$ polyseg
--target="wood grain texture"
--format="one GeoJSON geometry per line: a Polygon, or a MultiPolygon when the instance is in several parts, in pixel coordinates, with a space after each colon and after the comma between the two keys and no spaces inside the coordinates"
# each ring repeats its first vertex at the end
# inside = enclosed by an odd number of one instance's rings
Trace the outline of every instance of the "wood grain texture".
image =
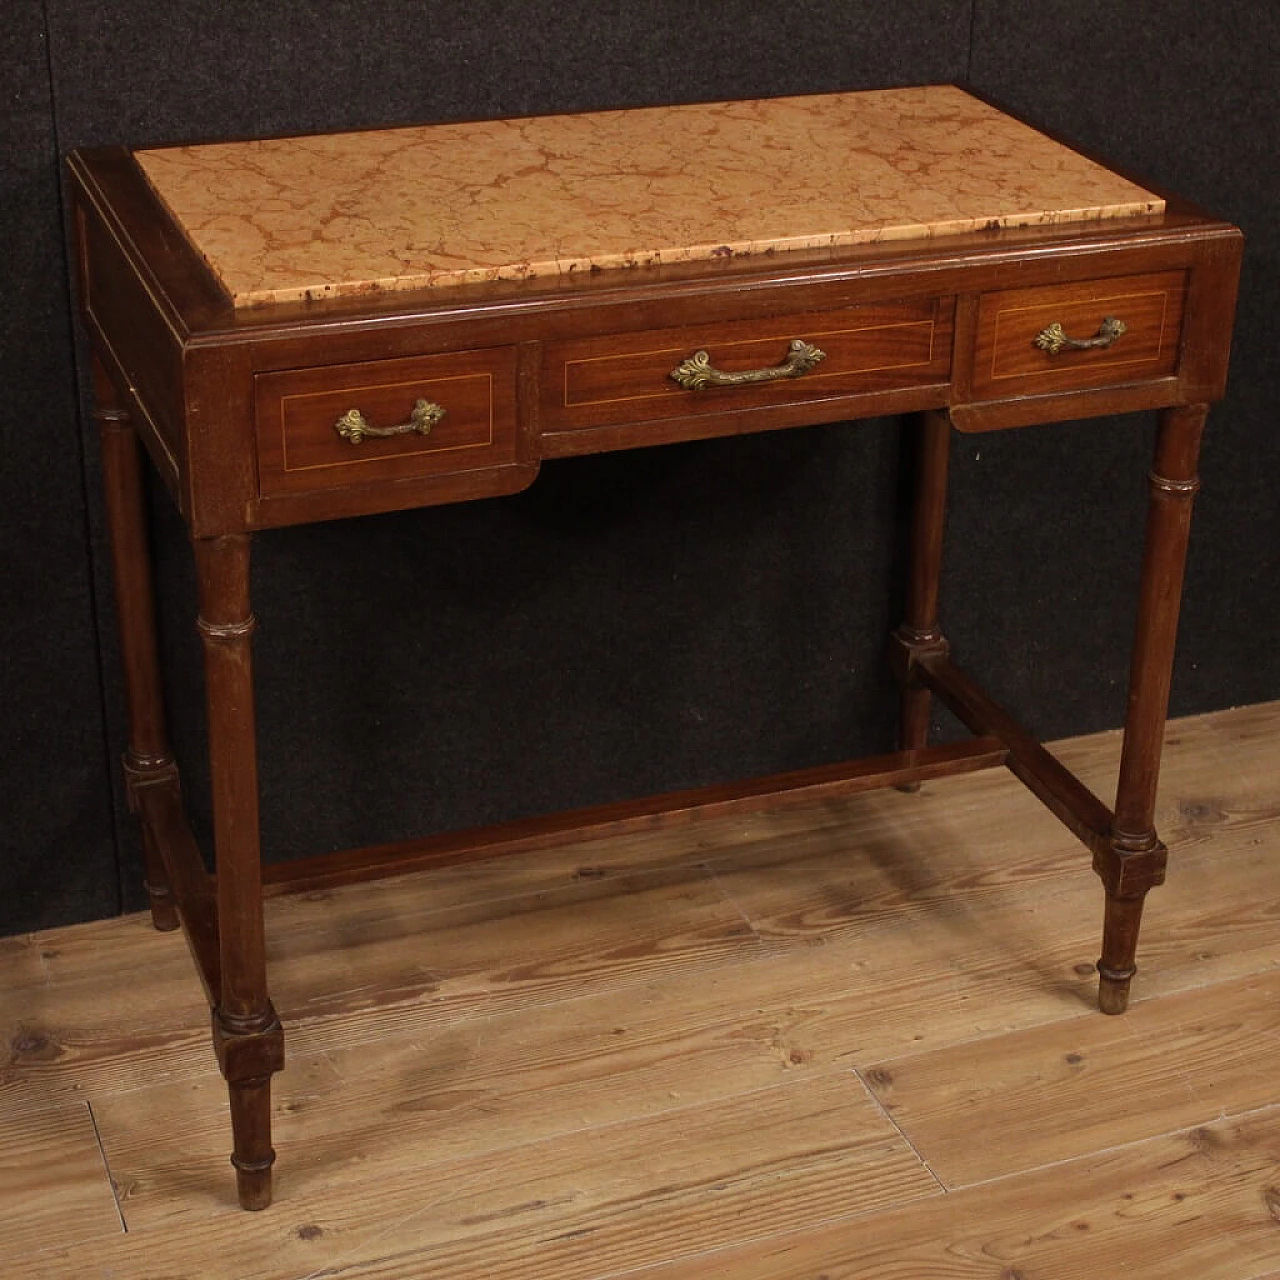
{"type": "Polygon", "coordinates": [[[548,346],[544,353],[542,422],[546,431],[587,430],[628,421],[715,413],[757,406],[825,399],[946,382],[950,367],[953,300],[922,299],[821,313],[804,313],[728,323],[691,322],[681,327],[635,334],[611,334],[548,346]],[[729,373],[781,364],[793,338],[816,344],[825,354],[820,363],[797,378],[739,388],[718,388],[697,392],[684,391],[669,375],[698,349],[706,349],[715,368],[729,373]]]}
{"type": "MultiPolygon", "coordinates": [[[[1099,889],[1076,842],[1012,780],[994,771],[928,783],[917,796],[890,792],[598,841],[536,855],[269,901],[268,920],[280,1007],[294,1034],[273,1105],[280,1201],[253,1219],[239,1213],[226,1171],[225,1093],[212,1065],[186,948],[137,916],[0,943],[0,1133],[26,1135],[0,1166],[12,1204],[35,1203],[0,1270],[36,1279],[382,1280],[424,1274],[517,1280],[817,1280],[1090,1280],[1118,1272],[1149,1280],[1260,1280],[1280,1267],[1280,1088],[1273,1068],[1280,990],[1280,905],[1273,887],[1280,836],[1280,704],[1209,715],[1172,726],[1157,817],[1178,849],[1146,935],[1134,1006],[1122,1020],[1089,1013],[1099,889]],[[114,1177],[128,1234],[114,1214],[114,1177]]],[[[1114,771],[1120,737],[1112,732],[1055,746],[1063,761],[1098,788],[1114,771]]]]}
{"type": "Polygon", "coordinates": [[[289,493],[452,472],[514,463],[516,456],[515,348],[486,350],[265,373],[256,377],[256,426],[261,493],[289,493]],[[340,437],[334,425],[348,410],[358,409],[374,427],[383,429],[407,422],[418,398],[438,405],[445,413],[425,437],[415,432],[386,438],[371,437],[354,444],[340,437]]]}
{"type": "Polygon", "coordinates": [[[884,1061],[866,1068],[862,1074],[890,1115],[937,1174],[950,1187],[997,1178],[1099,1149],[1194,1126],[1206,1114],[1240,1114],[1280,1103],[1280,1076],[1275,1067],[1280,1044],[1280,972],[1220,984],[1210,1008],[1199,990],[1138,1006],[1125,1021],[1082,1019],[981,1040],[916,1057],[884,1061]],[[982,1143],[972,1141],[975,1128],[985,1135],[982,1143]]]}
{"type": "Polygon", "coordinates": [[[759,1248],[749,1247],[632,1274],[629,1280],[1078,1280],[1120,1274],[1139,1280],[1249,1280],[1280,1259],[1280,1226],[1267,1205],[1280,1163],[1280,1107],[1254,1117],[1213,1122],[1188,1131],[1088,1156],[1023,1177],[980,1185],[896,1211],[833,1225],[819,1232],[790,1234],[759,1248]]]}
{"type": "MultiPolygon", "coordinates": [[[[299,1177],[289,1180],[290,1213],[308,1212],[356,1242],[386,1226],[412,1205],[434,1220],[433,1264],[448,1274],[512,1273],[514,1261],[549,1246],[560,1231],[594,1238],[597,1255],[607,1239],[619,1250],[616,1270],[653,1258],[653,1244],[643,1237],[672,1228],[701,1242],[709,1232],[728,1244],[749,1230],[735,1218],[751,1219],[750,1235],[766,1235],[790,1222],[814,1221],[939,1193],[939,1186],[854,1077],[843,1071],[698,1100],[698,1091],[669,1090],[663,1107],[632,1116],[619,1104],[617,1119],[536,1137],[537,1121],[506,1126],[491,1117],[490,1131],[507,1130],[502,1149],[462,1151],[448,1141],[440,1152],[430,1138],[444,1124],[409,1072],[380,1100],[390,1107],[383,1120],[359,1102],[369,1098],[358,1082],[348,1088],[348,1105],[325,1115],[325,1098],[341,1094],[318,1061],[298,1112],[309,1114],[301,1125],[281,1127],[281,1143],[293,1127],[299,1177]],[[422,1145],[370,1142],[371,1132],[396,1130],[400,1120],[422,1145]],[[373,1184],[385,1187],[385,1204],[360,1206],[359,1188],[373,1184]],[[314,1156],[303,1149],[302,1138],[327,1126],[331,1137],[314,1156]],[[426,1106],[425,1124],[415,1122],[415,1111],[426,1106]]],[[[227,1202],[219,1125],[201,1126],[192,1133],[189,1160],[151,1161],[144,1141],[125,1130],[140,1123],[154,1134],[157,1122],[144,1119],[151,1098],[123,1099],[118,1115],[104,1122],[105,1143],[121,1166],[122,1203],[131,1231],[188,1224],[227,1202]]],[[[566,1254],[565,1274],[595,1275],[566,1254]]],[[[171,1098],[171,1117],[183,1114],[181,1099],[171,1098]]]]}
{"type": "Polygon", "coordinates": [[[14,1260],[44,1248],[57,1238],[76,1243],[120,1234],[122,1223],[97,1141],[92,1114],[86,1104],[68,1102],[45,1110],[5,1117],[0,1127],[0,1273],[18,1275],[22,1269],[14,1260]]]}
{"type": "Polygon", "coordinates": [[[1031,394],[1130,381],[1171,373],[1176,369],[1187,273],[1169,272],[1067,285],[1005,291],[985,295],[980,302],[974,360],[973,391],[982,398],[1002,397],[1017,391],[1031,394]],[[1039,348],[1034,340],[1048,325],[1059,323],[1068,337],[1079,340],[1092,339],[1108,315],[1123,321],[1127,329],[1110,348],[1083,350],[1064,350],[1053,355],[1039,348]]]}
{"type": "MultiPolygon", "coordinates": [[[[25,933],[0,938],[0,969],[11,987],[24,987],[34,985],[44,980],[46,973],[41,934],[25,933]]],[[[4,984],[0,984],[0,999],[3,999],[4,984]]]]}
{"type": "Polygon", "coordinates": [[[908,780],[915,782],[999,766],[1008,754],[996,739],[982,738],[820,766],[729,783],[721,783],[465,830],[386,845],[361,848],[274,865],[269,872],[273,891],[285,892],[323,888],[477,859],[487,860],[520,851],[535,851],[638,830],[669,830],[675,826],[763,808],[774,809],[873,790],[908,780]]]}
{"type": "MultiPolygon", "coordinates": [[[[487,956],[500,957],[507,900],[535,901],[587,948],[622,924],[695,979],[711,964],[760,953],[759,942],[744,929],[736,943],[681,966],[679,945],[655,941],[695,927],[698,915],[671,914],[681,880],[675,868],[709,864],[733,908],[708,895],[703,920],[733,931],[747,908],[776,965],[783,949],[796,952],[797,976],[777,980],[783,993],[802,990],[837,946],[851,994],[901,983],[899,1018],[885,1016],[892,999],[881,996],[867,1049],[880,1058],[945,1042],[951,988],[914,1015],[940,973],[1019,992],[1000,1013],[1004,1027],[1026,1000],[1038,1019],[1064,991],[1079,1009],[1088,980],[1073,969],[1093,959],[1097,888],[1073,839],[1032,799],[999,773],[929,784],[915,797],[888,791],[839,802],[601,840],[520,857],[269,901],[270,956],[282,983],[281,1007],[301,1022],[294,1042],[305,1053],[312,1025],[341,1022],[340,1044],[394,1034],[429,1011],[446,1023],[496,1006],[485,984],[465,998],[465,969],[454,971],[454,998],[438,999],[425,977],[415,985],[401,954],[416,938],[483,971],[487,956]],[[926,1030],[945,1019],[920,1043],[902,1029],[913,1021],[926,1030]],[[640,873],[665,866],[672,874],[651,882],[640,873]],[[1009,965],[1014,946],[1027,948],[1019,965],[1009,965]],[[325,985],[346,975],[329,1001],[325,985]],[[882,911],[885,929],[867,931],[882,911]]],[[[1154,997],[1255,972],[1269,963],[1280,905],[1256,888],[1274,865],[1268,837],[1280,815],[1276,709],[1261,706],[1176,724],[1168,744],[1159,822],[1180,850],[1143,952],[1152,962],[1139,978],[1139,994],[1154,997]]],[[[0,1027],[6,1037],[35,1029],[58,1046],[57,1064],[17,1054],[0,1078],[7,1105],[65,1088],[111,1090],[208,1070],[201,1004],[184,947],[156,939],[140,916],[3,940],[8,980],[0,985],[0,1027]],[[147,974],[149,1018],[131,1000],[130,982],[147,974]]],[[[1114,774],[1119,735],[1109,733],[1060,745],[1063,761],[1098,786],[1114,774]]],[[[597,966],[597,981],[625,988],[626,971],[597,966]]],[[[582,971],[560,993],[589,994],[582,971]]],[[[540,1002],[544,993],[526,982],[521,999],[540,1002]]]]}

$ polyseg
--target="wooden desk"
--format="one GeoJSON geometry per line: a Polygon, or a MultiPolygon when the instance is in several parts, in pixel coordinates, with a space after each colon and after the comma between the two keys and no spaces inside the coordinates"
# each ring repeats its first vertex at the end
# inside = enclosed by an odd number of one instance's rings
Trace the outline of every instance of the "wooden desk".
{"type": "Polygon", "coordinates": [[[1236,229],[1133,184],[956,89],[948,86],[144,151],[100,149],[70,158],[84,321],[92,344],[130,721],[126,787],[141,824],[155,925],[185,928],[212,1006],[214,1046],[229,1088],[240,1203],[254,1209],[270,1203],[270,1076],[283,1066],[283,1032],[269,998],[264,953],[249,589],[250,536],[270,527],[514,492],[532,483],[544,458],[894,413],[914,413],[920,460],[905,619],[889,645],[903,700],[899,751],[875,759],[296,863],[269,871],[267,889],[316,885],[568,840],[577,834],[924,779],[1006,765],[1086,844],[1106,890],[1099,1005],[1111,1014],[1126,1008],[1144,895],[1163,879],[1166,857],[1152,819],[1198,450],[1208,404],[1223,394],[1242,240],[1236,229]],[[1072,776],[954,663],[937,610],[949,435],[1151,408],[1159,419],[1124,745],[1114,812],[1072,776]],[[186,819],[164,723],[142,502],[139,439],[173,495],[194,544],[206,672],[217,875],[207,876],[186,819]],[[925,737],[934,694],[975,734],[971,742],[931,747],[925,737]]]}

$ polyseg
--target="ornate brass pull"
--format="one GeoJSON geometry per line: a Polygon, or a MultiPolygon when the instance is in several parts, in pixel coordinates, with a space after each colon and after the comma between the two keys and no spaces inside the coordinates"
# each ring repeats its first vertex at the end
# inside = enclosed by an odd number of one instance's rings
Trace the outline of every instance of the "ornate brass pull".
{"type": "Polygon", "coordinates": [[[1065,349],[1105,349],[1114,344],[1127,330],[1126,323],[1116,317],[1108,316],[1103,319],[1095,337],[1087,339],[1074,339],[1066,335],[1060,323],[1055,322],[1040,332],[1034,340],[1034,345],[1053,356],[1065,349]]]}
{"type": "Polygon", "coordinates": [[[387,427],[378,427],[371,425],[360,411],[353,408],[340,417],[333,425],[339,436],[356,446],[367,437],[384,438],[413,433],[426,437],[445,415],[445,410],[442,406],[424,399],[417,399],[408,422],[387,427]]]}
{"type": "Polygon", "coordinates": [[[685,389],[696,391],[715,386],[735,386],[798,377],[826,358],[826,353],[803,340],[795,339],[790,342],[787,356],[782,364],[766,368],[735,372],[726,372],[713,368],[707,350],[699,350],[670,372],[669,376],[685,389]]]}

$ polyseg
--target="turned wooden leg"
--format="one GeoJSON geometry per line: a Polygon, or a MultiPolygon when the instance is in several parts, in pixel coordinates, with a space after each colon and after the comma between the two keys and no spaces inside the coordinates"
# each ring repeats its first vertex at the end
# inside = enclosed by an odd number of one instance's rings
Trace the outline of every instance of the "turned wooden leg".
{"type": "Polygon", "coordinates": [[[1127,1007],[1143,906],[1147,890],[1164,880],[1167,852],[1153,828],[1157,786],[1193,500],[1198,487],[1197,462],[1208,406],[1195,405],[1162,410],[1151,474],[1148,517],[1115,816],[1108,845],[1093,860],[1107,895],[1100,970],[1099,1005],[1104,1013],[1119,1014],[1127,1007]]]}
{"type": "Polygon", "coordinates": [[[251,648],[256,623],[249,604],[249,536],[237,535],[194,541],[201,614],[198,623],[204,651],[217,884],[221,988],[213,1015],[214,1045],[229,1091],[239,1202],[246,1209],[265,1209],[271,1200],[270,1076],[283,1067],[283,1033],[267,992],[261,881],[255,712],[251,648]]]}
{"type": "MultiPolygon", "coordinates": [[[[128,724],[128,744],[123,760],[126,794],[132,812],[139,813],[138,794],[143,787],[162,785],[178,786],[178,777],[167,734],[157,649],[152,572],[147,535],[141,452],[134,426],[100,363],[94,359],[95,414],[101,435],[104,495],[115,585],[117,619],[128,724]]],[[[143,821],[142,838],[152,922],[158,930],[173,930],[180,924],[167,871],[152,832],[143,821]]]]}
{"type": "MultiPolygon", "coordinates": [[[[916,424],[917,466],[904,623],[892,634],[891,659],[901,686],[899,745],[905,751],[917,750],[927,745],[932,696],[913,671],[915,663],[924,654],[946,653],[948,647],[939,627],[938,602],[940,585],[951,429],[947,415],[941,411],[921,414],[916,424]]],[[[917,791],[919,782],[903,784],[900,790],[917,791]]]]}

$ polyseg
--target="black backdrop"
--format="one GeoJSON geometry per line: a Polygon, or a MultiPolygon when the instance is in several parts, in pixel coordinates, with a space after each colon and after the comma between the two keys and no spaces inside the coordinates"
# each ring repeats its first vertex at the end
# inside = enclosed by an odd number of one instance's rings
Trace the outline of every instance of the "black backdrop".
{"type": "MultiPolygon", "coordinates": [[[[315,0],[227,4],[10,0],[0,46],[9,81],[0,120],[5,297],[0,329],[3,394],[0,514],[6,532],[0,725],[6,819],[0,865],[0,933],[104,915],[141,904],[137,842],[119,793],[120,701],[94,442],[79,401],[65,257],[59,157],[79,144],[153,142],[957,79],[1242,224],[1249,240],[1230,398],[1211,420],[1172,707],[1179,714],[1279,697],[1280,516],[1270,494],[1280,469],[1280,436],[1267,397],[1279,371],[1267,313],[1279,301],[1274,50],[1280,46],[1280,10],[1268,0],[1031,6],[1008,0],[792,0],[791,4],[653,0],[632,3],[315,0]]],[[[839,758],[889,745],[893,705],[881,654],[897,609],[901,536],[898,432],[893,422],[872,422],[547,464],[534,489],[515,498],[264,534],[255,544],[265,848],[279,858],[839,758]]],[[[965,663],[1046,736],[1081,732],[1120,723],[1150,422],[1133,417],[957,440],[946,595],[947,629],[965,663]]],[[[175,737],[199,828],[206,829],[199,678],[188,555],[165,498],[154,495],[175,737]]]]}

